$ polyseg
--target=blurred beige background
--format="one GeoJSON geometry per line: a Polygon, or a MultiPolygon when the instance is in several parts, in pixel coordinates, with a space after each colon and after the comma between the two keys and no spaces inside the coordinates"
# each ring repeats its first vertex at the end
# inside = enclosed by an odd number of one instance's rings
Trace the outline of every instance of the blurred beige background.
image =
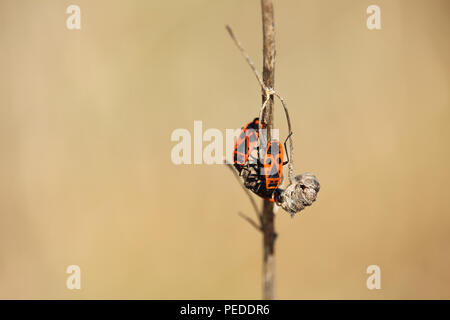
{"type": "MultiPolygon", "coordinates": [[[[150,298],[157,299],[176,298],[261,298],[261,236],[237,215],[238,210],[253,215],[250,203],[228,170],[220,165],[174,166],[170,160],[171,134],[175,128],[193,129],[193,120],[202,120],[204,128],[237,128],[254,118],[260,105],[260,92],[256,81],[223,27],[229,23],[261,70],[262,35],[259,1],[214,1],[0,0],[0,298],[150,298]],[[81,6],[82,30],[67,31],[65,10],[71,3],[81,6]],[[66,268],[73,263],[82,269],[82,290],[69,291],[66,287],[66,268]]],[[[317,202],[294,220],[280,210],[277,215],[277,297],[285,299],[334,298],[392,299],[403,298],[450,298],[450,147],[449,61],[450,2],[446,0],[327,0],[284,1],[275,1],[277,40],[276,87],[289,104],[295,135],[297,172],[314,171],[322,185],[317,202]],[[366,8],[373,3],[381,7],[382,31],[369,31],[366,27],[366,8]],[[381,290],[367,290],[365,268],[373,263],[381,266],[381,290]]],[[[276,114],[277,125],[286,128],[279,107],[276,114]]]]}

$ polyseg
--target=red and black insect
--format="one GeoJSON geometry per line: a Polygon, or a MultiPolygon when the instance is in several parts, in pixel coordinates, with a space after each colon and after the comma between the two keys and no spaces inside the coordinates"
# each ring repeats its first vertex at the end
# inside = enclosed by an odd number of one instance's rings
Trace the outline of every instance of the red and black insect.
{"type": "Polygon", "coordinates": [[[258,142],[259,136],[259,119],[255,118],[252,122],[250,122],[245,126],[241,130],[240,134],[235,144],[234,151],[234,163],[235,167],[240,173],[248,161],[250,155],[254,149],[258,142]]]}
{"type": "Polygon", "coordinates": [[[283,166],[289,162],[289,155],[286,153],[288,160],[283,163],[283,148],[281,144],[278,140],[273,140],[266,144],[261,142],[259,134],[259,129],[265,129],[260,124],[259,119],[255,118],[254,120],[243,127],[235,144],[234,153],[234,166],[243,178],[245,187],[264,199],[274,202],[281,191],[279,187],[281,180],[283,166]]]}

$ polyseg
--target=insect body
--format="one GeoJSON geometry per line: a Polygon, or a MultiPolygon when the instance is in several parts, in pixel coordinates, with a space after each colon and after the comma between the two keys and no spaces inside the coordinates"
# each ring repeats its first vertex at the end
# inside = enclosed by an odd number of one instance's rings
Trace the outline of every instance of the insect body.
{"type": "Polygon", "coordinates": [[[283,165],[287,164],[290,161],[283,162],[283,148],[281,144],[278,140],[273,140],[266,144],[261,141],[259,134],[259,119],[255,118],[254,120],[243,127],[235,145],[234,152],[234,166],[243,178],[245,187],[264,199],[274,202],[281,191],[278,187],[281,181],[283,165]],[[252,155],[256,152],[256,156],[252,155]]]}
{"type": "Polygon", "coordinates": [[[259,119],[255,118],[254,120],[243,127],[237,140],[235,144],[234,151],[234,164],[236,169],[241,172],[243,168],[248,161],[248,159],[258,142],[259,136],[259,119]]]}
{"type": "Polygon", "coordinates": [[[276,140],[274,140],[268,144],[266,152],[264,158],[264,175],[265,185],[267,190],[275,190],[279,186],[282,173],[283,165],[283,149],[280,142],[276,140]]]}

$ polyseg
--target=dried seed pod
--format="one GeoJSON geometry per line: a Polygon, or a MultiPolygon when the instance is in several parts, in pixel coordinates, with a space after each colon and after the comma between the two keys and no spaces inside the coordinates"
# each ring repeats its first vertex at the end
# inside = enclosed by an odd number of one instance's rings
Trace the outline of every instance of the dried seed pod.
{"type": "Polygon", "coordinates": [[[292,184],[291,184],[284,190],[281,193],[277,198],[277,205],[281,206],[285,211],[289,213],[293,216],[302,210],[306,207],[311,205],[316,200],[318,191],[320,190],[320,185],[318,180],[314,174],[310,173],[303,173],[303,174],[296,176],[292,184]]]}

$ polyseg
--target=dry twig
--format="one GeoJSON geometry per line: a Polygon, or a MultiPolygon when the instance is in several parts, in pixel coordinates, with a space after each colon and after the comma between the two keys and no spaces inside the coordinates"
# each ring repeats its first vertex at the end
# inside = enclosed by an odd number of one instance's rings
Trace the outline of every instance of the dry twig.
{"type": "MultiPolygon", "coordinates": [[[[289,185],[280,195],[276,203],[293,216],[315,201],[320,187],[318,180],[313,174],[307,173],[294,177],[293,158],[292,128],[289,113],[285,101],[274,89],[275,59],[276,54],[275,47],[275,31],[273,5],[272,0],[261,0],[263,33],[263,77],[258,73],[253,62],[229,26],[225,26],[227,30],[249,65],[257,79],[262,89],[262,105],[259,117],[261,125],[259,135],[260,139],[266,139],[271,142],[271,131],[273,127],[273,112],[274,96],[279,99],[283,107],[288,125],[289,132],[288,137],[290,148],[290,154],[288,166],[289,185]],[[265,138],[262,134],[261,128],[265,125],[265,138]]],[[[247,194],[254,208],[260,224],[258,225],[255,221],[241,213],[238,214],[263,234],[263,299],[273,299],[275,284],[275,242],[276,236],[274,220],[274,203],[263,200],[263,206],[260,214],[258,207],[249,190],[242,184],[239,176],[234,170],[233,165],[227,164],[247,194]]]]}
{"type": "MultiPolygon", "coordinates": [[[[263,200],[262,222],[263,232],[263,299],[273,299],[275,286],[275,239],[276,237],[274,219],[274,204],[263,200]]],[[[275,76],[275,59],[276,55],[275,44],[275,36],[274,13],[272,0],[261,0],[263,33],[263,82],[267,88],[274,88],[275,76]]],[[[267,137],[269,142],[271,140],[270,131],[273,126],[273,95],[267,100],[267,94],[263,91],[263,104],[267,101],[264,111],[263,117],[268,129],[267,137]]]]}

